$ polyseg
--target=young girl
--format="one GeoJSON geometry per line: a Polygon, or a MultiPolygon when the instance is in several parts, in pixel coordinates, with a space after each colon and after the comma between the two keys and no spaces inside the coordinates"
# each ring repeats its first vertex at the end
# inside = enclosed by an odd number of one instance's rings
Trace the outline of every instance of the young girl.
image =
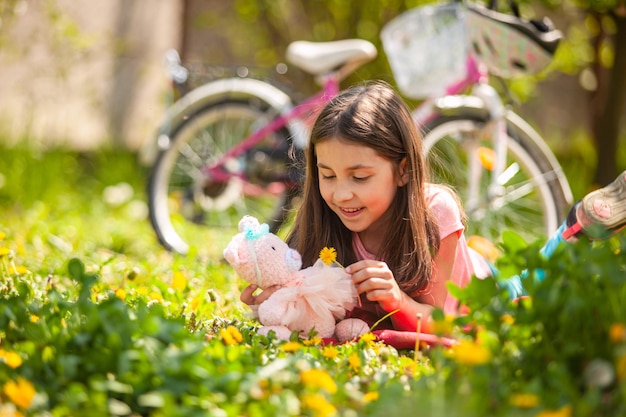
{"type": "MultiPolygon", "coordinates": [[[[346,90],[330,102],[319,115],[313,127],[306,155],[306,179],[302,204],[287,242],[302,254],[303,267],[313,265],[322,247],[334,247],[338,254],[338,260],[352,277],[362,302],[351,314],[371,324],[393,311],[386,326],[401,330],[415,330],[418,313],[422,318],[422,328],[425,332],[434,307],[442,308],[449,314],[455,310],[456,302],[447,291],[446,282],[450,281],[460,286],[465,285],[473,275],[484,277],[490,274],[489,265],[467,245],[463,232],[462,213],[456,197],[448,188],[429,183],[423,155],[422,140],[406,104],[388,84],[376,83],[346,90]]],[[[249,304],[258,304],[270,295],[267,290],[257,297],[252,297],[253,286],[242,291],[241,300],[249,304]]]]}
{"type": "MultiPolygon", "coordinates": [[[[313,265],[322,247],[335,247],[339,261],[352,278],[363,303],[349,314],[364,320],[370,325],[392,312],[389,318],[377,327],[415,331],[419,314],[422,318],[421,329],[426,333],[433,308],[441,308],[447,314],[456,314],[457,302],[447,291],[447,281],[463,288],[474,275],[482,279],[492,274],[491,267],[478,253],[468,246],[464,235],[463,214],[455,194],[447,187],[430,183],[423,158],[422,140],[407,106],[391,87],[381,82],[348,89],[332,100],[322,111],[313,127],[306,155],[306,179],[302,204],[287,242],[302,254],[303,267],[313,265]]],[[[594,225],[611,234],[626,224],[626,173],[622,173],[614,183],[585,197],[582,202],[573,207],[568,220],[546,245],[545,252],[548,257],[554,247],[565,239],[574,238],[594,225]]],[[[272,294],[271,288],[254,297],[255,285],[242,290],[241,300],[250,305],[259,304],[272,294]]],[[[520,276],[502,282],[514,297],[523,293],[520,276]]]]}

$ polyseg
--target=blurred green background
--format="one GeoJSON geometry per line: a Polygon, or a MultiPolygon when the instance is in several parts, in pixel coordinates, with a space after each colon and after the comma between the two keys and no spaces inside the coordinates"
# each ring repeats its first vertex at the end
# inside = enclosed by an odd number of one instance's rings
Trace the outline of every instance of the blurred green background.
{"type": "MultiPolygon", "coordinates": [[[[314,79],[291,66],[286,74],[277,74],[273,68],[285,61],[284,52],[289,42],[300,39],[320,41],[357,37],[372,41],[379,49],[379,58],[359,69],[343,86],[369,79],[394,81],[379,38],[380,29],[400,12],[428,2],[403,0],[255,0],[218,1],[214,0],[110,0],[106,2],[77,2],[69,0],[0,0],[0,93],[0,202],[6,207],[20,208],[48,198],[63,205],[62,184],[75,175],[84,189],[97,191],[120,182],[129,183],[140,198],[150,163],[149,145],[154,141],[154,133],[174,97],[162,63],[162,56],[170,47],[179,50],[184,61],[199,67],[218,65],[234,68],[245,66],[285,87],[296,101],[315,89],[314,79]]],[[[523,17],[549,16],[566,36],[549,71],[537,77],[505,81],[512,106],[543,135],[564,167],[576,199],[596,185],[605,183],[626,167],[626,103],[626,7],[622,0],[586,1],[519,1],[523,17]]],[[[505,11],[508,2],[500,2],[505,11]]]]}

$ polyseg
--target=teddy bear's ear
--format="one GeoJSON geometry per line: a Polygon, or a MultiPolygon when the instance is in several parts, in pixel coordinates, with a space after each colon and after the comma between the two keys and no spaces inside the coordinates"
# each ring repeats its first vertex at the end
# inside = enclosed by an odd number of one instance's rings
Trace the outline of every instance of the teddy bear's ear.
{"type": "Polygon", "coordinates": [[[285,254],[285,262],[287,267],[289,271],[299,271],[302,266],[302,259],[300,253],[294,249],[288,248],[285,254]]]}
{"type": "Polygon", "coordinates": [[[233,239],[226,247],[223,252],[224,257],[231,266],[237,267],[241,262],[238,251],[238,246],[237,242],[233,239]]]}
{"type": "Polygon", "coordinates": [[[245,231],[246,230],[250,230],[259,226],[259,221],[254,217],[249,215],[245,215],[240,221],[238,224],[238,230],[240,233],[245,231]]]}

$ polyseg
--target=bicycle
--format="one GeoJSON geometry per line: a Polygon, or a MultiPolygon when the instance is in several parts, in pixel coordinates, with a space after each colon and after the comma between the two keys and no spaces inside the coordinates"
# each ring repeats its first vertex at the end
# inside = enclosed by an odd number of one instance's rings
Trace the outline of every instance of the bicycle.
{"type": "MultiPolygon", "coordinates": [[[[495,240],[504,228],[514,227],[530,236],[548,235],[558,227],[572,201],[571,189],[558,162],[540,135],[524,120],[504,105],[497,92],[488,82],[489,72],[505,77],[524,68],[517,61],[512,69],[481,56],[488,65],[478,59],[478,45],[471,51],[465,39],[466,29],[475,40],[482,35],[471,31],[489,22],[491,29],[523,31],[526,40],[546,53],[537,65],[524,69],[536,71],[550,59],[558,42],[559,32],[551,28],[538,28],[536,24],[477,5],[455,3],[421,6],[399,15],[383,28],[381,35],[400,92],[409,97],[425,99],[412,113],[424,135],[425,147],[435,180],[456,186],[470,219],[467,232],[495,240]],[[438,41],[455,50],[447,55],[462,59],[444,61],[440,69],[434,66],[435,60],[424,59],[430,66],[406,65],[406,54],[438,41]],[[440,75],[439,82],[426,83],[418,78],[430,73],[440,75]],[[421,31],[432,25],[426,37],[415,31],[417,20],[421,31]],[[425,84],[435,88],[419,90],[425,84]]],[[[158,154],[150,176],[148,189],[150,220],[161,244],[167,249],[181,253],[189,252],[189,240],[202,239],[200,225],[236,228],[238,220],[246,213],[268,222],[275,233],[296,205],[303,171],[301,161],[310,126],[323,106],[338,93],[341,81],[352,72],[378,56],[375,46],[367,40],[349,39],[329,42],[296,41],[288,46],[286,57],[289,63],[313,75],[321,86],[320,91],[295,106],[287,93],[270,83],[252,78],[231,77],[208,82],[184,94],[168,111],[157,135],[158,154]]],[[[169,60],[170,71],[179,88],[185,85],[185,67],[174,58],[169,60]]],[[[436,53],[442,56],[441,46],[435,46],[436,53]]]]}

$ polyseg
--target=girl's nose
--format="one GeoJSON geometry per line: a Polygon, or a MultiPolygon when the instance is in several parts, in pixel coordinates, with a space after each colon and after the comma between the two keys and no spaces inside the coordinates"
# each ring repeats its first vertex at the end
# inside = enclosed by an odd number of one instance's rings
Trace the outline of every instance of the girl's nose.
{"type": "Polygon", "coordinates": [[[352,198],[353,197],[353,193],[350,186],[341,181],[339,181],[336,185],[334,192],[334,196],[335,200],[340,201],[346,201],[352,198]]]}

